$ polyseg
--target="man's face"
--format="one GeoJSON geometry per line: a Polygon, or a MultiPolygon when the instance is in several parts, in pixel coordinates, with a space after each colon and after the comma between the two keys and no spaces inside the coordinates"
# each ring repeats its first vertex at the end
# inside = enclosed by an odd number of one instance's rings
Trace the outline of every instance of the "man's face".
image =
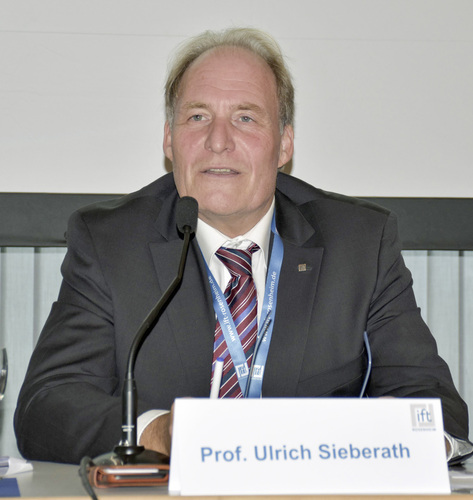
{"type": "Polygon", "coordinates": [[[257,56],[244,49],[220,48],[203,53],[187,70],[180,84],[172,128],[167,122],[165,126],[164,151],[173,164],[175,182],[180,196],[192,196],[198,200],[200,218],[230,237],[246,232],[256,224],[270,207],[275,189],[277,169],[289,161],[293,151],[293,132],[291,126],[286,126],[282,135],[280,134],[277,92],[275,78],[269,66],[257,56]]]}

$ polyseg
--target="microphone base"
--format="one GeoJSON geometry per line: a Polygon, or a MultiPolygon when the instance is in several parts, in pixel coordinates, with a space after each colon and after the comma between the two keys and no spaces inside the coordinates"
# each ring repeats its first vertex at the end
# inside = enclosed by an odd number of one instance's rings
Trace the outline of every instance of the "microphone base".
{"type": "MultiPolygon", "coordinates": [[[[84,475],[87,479],[87,484],[97,488],[120,487],[137,487],[166,485],[169,480],[169,457],[151,450],[147,450],[140,446],[131,447],[118,445],[113,452],[101,455],[96,458],[87,466],[87,470],[84,475]]],[[[86,485],[87,492],[90,492],[86,485]]]]}
{"type": "Polygon", "coordinates": [[[160,465],[169,464],[169,457],[156,451],[146,449],[142,446],[131,447],[117,445],[112,452],[101,455],[93,459],[93,463],[98,466],[111,465],[130,465],[151,464],[160,465]]]}

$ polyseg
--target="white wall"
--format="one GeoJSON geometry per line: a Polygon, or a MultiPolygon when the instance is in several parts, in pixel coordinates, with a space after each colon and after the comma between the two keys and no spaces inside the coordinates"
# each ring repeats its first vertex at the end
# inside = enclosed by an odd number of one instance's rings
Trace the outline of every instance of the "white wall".
{"type": "Polygon", "coordinates": [[[186,37],[206,29],[218,29],[231,25],[249,25],[266,29],[280,41],[293,73],[297,91],[296,151],[292,173],[320,187],[353,195],[471,197],[473,193],[473,0],[465,0],[193,0],[0,0],[0,191],[41,192],[129,192],[165,173],[161,147],[163,120],[162,91],[168,55],[186,37]]]}

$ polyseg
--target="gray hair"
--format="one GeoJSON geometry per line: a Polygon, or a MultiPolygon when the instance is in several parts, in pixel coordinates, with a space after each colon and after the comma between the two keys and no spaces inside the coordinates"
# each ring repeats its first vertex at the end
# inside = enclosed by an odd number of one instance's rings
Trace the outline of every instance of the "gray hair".
{"type": "Polygon", "coordinates": [[[245,49],[261,57],[269,66],[275,77],[278,95],[279,107],[279,121],[281,134],[285,125],[293,125],[294,117],[294,89],[290,73],[286,65],[279,45],[271,36],[260,30],[251,28],[232,28],[222,31],[206,31],[186,41],[176,53],[168,72],[168,76],[165,87],[165,96],[166,118],[172,128],[180,83],[187,69],[198,57],[209,50],[219,47],[235,47],[245,49]]]}

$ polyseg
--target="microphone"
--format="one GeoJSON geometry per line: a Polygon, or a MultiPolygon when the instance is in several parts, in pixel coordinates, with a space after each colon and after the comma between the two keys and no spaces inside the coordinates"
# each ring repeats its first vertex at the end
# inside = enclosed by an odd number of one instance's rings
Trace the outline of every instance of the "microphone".
{"type": "Polygon", "coordinates": [[[137,444],[137,391],[134,373],[134,368],[137,356],[141,346],[149,334],[180,284],[182,279],[191,236],[196,230],[198,211],[198,203],[193,197],[183,197],[178,200],[176,208],[176,224],[178,229],[183,235],[183,243],[177,275],[144,320],[136,333],[129,351],[125,378],[122,396],[122,438],[111,454],[102,455],[93,460],[93,465],[124,465],[147,464],[159,464],[168,463],[169,459],[164,455],[145,448],[137,444]]]}
{"type": "Polygon", "coordinates": [[[184,234],[186,233],[186,229],[187,227],[190,234],[194,233],[196,229],[198,213],[198,205],[197,201],[193,197],[186,196],[179,199],[177,204],[176,211],[176,224],[179,231],[184,234]]]}

